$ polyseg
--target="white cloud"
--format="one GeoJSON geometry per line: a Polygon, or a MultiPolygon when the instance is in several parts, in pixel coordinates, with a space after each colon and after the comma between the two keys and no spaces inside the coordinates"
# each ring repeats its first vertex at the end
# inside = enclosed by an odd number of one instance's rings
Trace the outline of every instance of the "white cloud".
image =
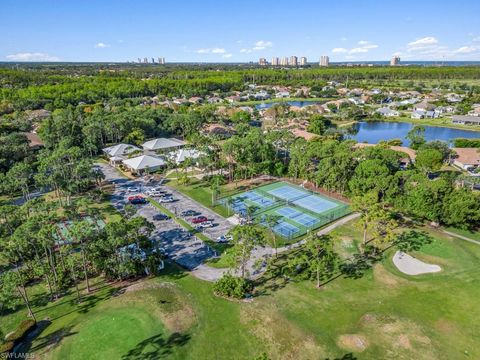
{"type": "Polygon", "coordinates": [[[196,53],[203,54],[210,53],[211,51],[211,49],[207,48],[201,48],[203,49],[199,49],[195,51],[196,53]]]}
{"type": "Polygon", "coordinates": [[[221,56],[224,58],[231,58],[233,55],[231,53],[228,53],[221,56]]]}
{"type": "Polygon", "coordinates": [[[254,51],[257,51],[264,50],[273,46],[273,43],[270,41],[258,40],[260,41],[255,42],[253,47],[249,48],[242,48],[240,51],[240,53],[250,53],[254,51]]]}
{"type": "Polygon", "coordinates": [[[18,53],[5,56],[7,60],[12,61],[37,61],[41,62],[46,61],[46,62],[55,61],[60,61],[59,57],[48,55],[50,54],[42,53],[30,53],[26,52],[28,53],[18,53]]]}
{"type": "Polygon", "coordinates": [[[422,38],[416,40],[409,43],[408,44],[409,47],[414,48],[423,47],[431,45],[435,45],[438,44],[438,40],[434,37],[430,36],[422,38]]]}
{"type": "Polygon", "coordinates": [[[361,40],[357,42],[359,46],[354,48],[349,49],[342,47],[333,48],[331,51],[333,53],[345,53],[352,54],[367,53],[372,49],[378,48],[378,45],[372,43],[372,42],[365,40],[361,40]]]}
{"type": "Polygon", "coordinates": [[[267,48],[269,48],[273,46],[273,44],[271,41],[267,41],[261,40],[256,42],[254,48],[253,46],[253,50],[263,50],[267,48]]]}
{"type": "Polygon", "coordinates": [[[341,37],[340,40],[342,41],[346,41],[349,40],[345,37],[341,37]]]}
{"type": "Polygon", "coordinates": [[[455,54],[468,54],[474,52],[478,50],[478,48],[474,46],[462,46],[454,51],[455,54]]]}
{"type": "Polygon", "coordinates": [[[358,48],[354,48],[349,51],[350,54],[361,53],[367,53],[368,51],[368,49],[367,48],[359,47],[358,48]]]}
{"type": "Polygon", "coordinates": [[[226,53],[226,50],[223,48],[213,48],[211,52],[215,54],[222,54],[226,53]]]}
{"type": "Polygon", "coordinates": [[[111,46],[102,42],[98,42],[94,47],[97,48],[105,48],[111,46]]]}
{"type": "Polygon", "coordinates": [[[476,37],[471,40],[475,42],[480,42],[480,36],[476,37]]]}

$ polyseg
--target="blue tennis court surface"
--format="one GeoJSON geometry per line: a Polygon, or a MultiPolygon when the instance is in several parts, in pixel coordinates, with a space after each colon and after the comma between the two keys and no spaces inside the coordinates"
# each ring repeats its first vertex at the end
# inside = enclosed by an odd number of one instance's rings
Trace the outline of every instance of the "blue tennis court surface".
{"type": "Polygon", "coordinates": [[[286,200],[292,200],[292,199],[300,197],[309,195],[309,193],[296,188],[292,187],[288,185],[284,185],[275,189],[267,191],[269,193],[279,198],[286,200]]]}
{"type": "Polygon", "coordinates": [[[288,239],[292,239],[308,233],[351,212],[348,205],[317,193],[287,182],[275,182],[238,194],[230,196],[231,201],[227,201],[228,196],[218,201],[241,216],[264,226],[272,226],[266,220],[268,215],[274,215],[276,222],[271,229],[277,234],[288,239]]]}
{"type": "Polygon", "coordinates": [[[308,210],[318,213],[321,213],[334,208],[338,206],[338,204],[327,200],[321,197],[314,195],[310,195],[293,201],[293,203],[308,210]]]}

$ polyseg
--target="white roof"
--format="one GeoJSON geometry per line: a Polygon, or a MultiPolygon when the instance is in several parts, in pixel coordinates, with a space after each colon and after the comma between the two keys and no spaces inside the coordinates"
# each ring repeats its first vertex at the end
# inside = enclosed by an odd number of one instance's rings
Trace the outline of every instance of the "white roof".
{"type": "Polygon", "coordinates": [[[174,138],[158,138],[145,142],[142,146],[143,148],[149,150],[154,150],[165,149],[183,146],[186,143],[182,141],[174,138]]]}
{"type": "Polygon", "coordinates": [[[169,155],[176,163],[180,163],[184,161],[189,158],[194,159],[195,159],[205,154],[197,150],[193,149],[180,149],[169,153],[169,155]]]}
{"type": "Polygon", "coordinates": [[[121,143],[110,147],[104,148],[103,150],[107,155],[111,157],[128,154],[133,152],[136,151],[141,151],[141,149],[133,145],[121,143]]]}
{"type": "Polygon", "coordinates": [[[129,159],[123,161],[123,164],[132,169],[137,170],[141,170],[149,168],[157,168],[166,165],[166,163],[163,159],[156,157],[147,155],[143,155],[141,156],[140,156],[129,159]]]}

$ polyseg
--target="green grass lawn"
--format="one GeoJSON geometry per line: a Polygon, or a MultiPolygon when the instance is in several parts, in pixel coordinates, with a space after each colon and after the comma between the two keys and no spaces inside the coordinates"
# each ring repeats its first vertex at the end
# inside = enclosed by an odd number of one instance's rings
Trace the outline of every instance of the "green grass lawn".
{"type": "Polygon", "coordinates": [[[191,178],[189,184],[183,185],[174,180],[168,182],[167,185],[181,192],[187,196],[198,202],[204,206],[212,210],[225,217],[229,216],[228,212],[226,208],[220,205],[212,205],[212,191],[208,184],[203,181],[196,179],[191,178]]]}
{"type": "Polygon", "coordinates": [[[480,231],[473,231],[465,230],[454,228],[446,228],[447,231],[460,235],[464,236],[477,241],[480,241],[480,231]]]}
{"type": "MultiPolygon", "coordinates": [[[[283,278],[270,279],[272,273],[267,273],[262,284],[258,286],[258,296],[248,302],[233,302],[212,296],[212,284],[196,279],[174,266],[168,265],[164,274],[152,279],[143,280],[129,287],[114,286],[98,281],[95,287],[100,288],[79,305],[74,303],[73,293],[53,303],[41,303],[38,293],[46,291],[42,284],[29,289],[39,319],[49,319],[50,323],[26,349],[46,358],[57,359],[71,358],[86,359],[150,358],[187,359],[251,359],[265,351],[273,359],[313,359],[338,358],[350,353],[359,359],[480,359],[480,343],[478,321],[480,310],[478,303],[480,296],[480,246],[447,236],[437,231],[427,229],[436,239],[414,255],[424,261],[441,265],[442,272],[411,277],[400,273],[391,261],[392,249],[383,260],[359,279],[339,278],[328,283],[319,291],[312,281],[284,282],[283,278]]],[[[339,239],[335,246],[345,257],[354,252],[361,240],[361,231],[354,221],[334,230],[339,239]]],[[[21,307],[16,311],[2,313],[1,330],[7,334],[25,317],[25,310],[21,307]]]]}

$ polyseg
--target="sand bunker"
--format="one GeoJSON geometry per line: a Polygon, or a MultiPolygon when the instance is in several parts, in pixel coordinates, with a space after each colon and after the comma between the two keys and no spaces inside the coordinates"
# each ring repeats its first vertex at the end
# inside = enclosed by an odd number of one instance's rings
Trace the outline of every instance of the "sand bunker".
{"type": "Polygon", "coordinates": [[[400,272],[410,275],[417,275],[429,273],[433,273],[441,271],[441,267],[437,265],[425,263],[401,251],[397,251],[393,257],[393,262],[400,272]]]}

